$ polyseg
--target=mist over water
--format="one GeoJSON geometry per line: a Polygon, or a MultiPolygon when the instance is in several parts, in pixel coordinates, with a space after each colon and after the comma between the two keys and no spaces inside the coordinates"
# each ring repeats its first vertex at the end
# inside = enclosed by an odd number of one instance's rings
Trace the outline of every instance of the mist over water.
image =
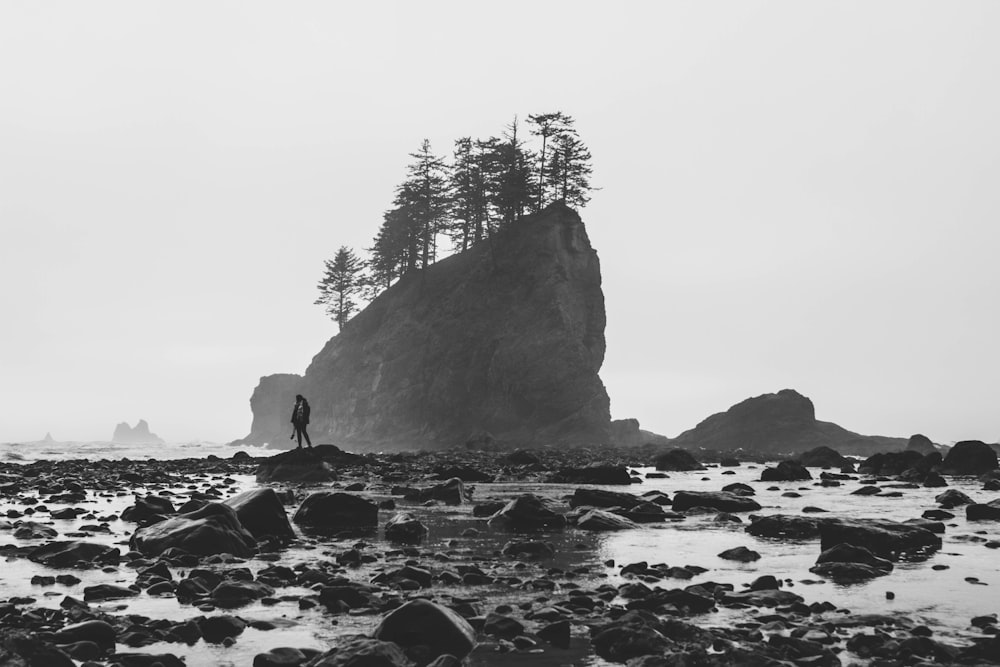
{"type": "Polygon", "coordinates": [[[212,455],[227,459],[240,450],[254,456],[271,456],[277,452],[271,448],[249,445],[233,446],[221,443],[198,441],[150,444],[119,443],[107,441],[79,441],[53,442],[39,441],[24,443],[0,443],[0,460],[14,462],[32,462],[40,460],[51,460],[56,461],[82,459],[94,461],[103,459],[112,460],[128,459],[137,460],[155,459],[166,460],[193,458],[202,458],[212,455]]]}

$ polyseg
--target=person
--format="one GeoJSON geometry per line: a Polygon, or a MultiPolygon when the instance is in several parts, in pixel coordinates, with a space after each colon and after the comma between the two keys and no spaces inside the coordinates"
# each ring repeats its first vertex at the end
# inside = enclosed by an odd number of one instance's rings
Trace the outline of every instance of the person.
{"type": "Polygon", "coordinates": [[[309,424],[310,411],[310,407],[307,401],[303,396],[299,394],[296,399],[292,414],[291,422],[293,426],[293,433],[291,438],[297,437],[299,450],[302,446],[302,438],[305,437],[308,447],[312,448],[311,441],[305,427],[309,424]]]}

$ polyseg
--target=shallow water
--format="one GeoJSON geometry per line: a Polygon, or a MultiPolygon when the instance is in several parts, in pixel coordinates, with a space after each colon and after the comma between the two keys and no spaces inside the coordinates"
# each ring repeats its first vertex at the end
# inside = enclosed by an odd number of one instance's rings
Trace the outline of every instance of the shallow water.
{"type": "MultiPolygon", "coordinates": [[[[558,550],[543,566],[580,574],[558,577],[555,591],[529,591],[503,584],[480,587],[438,586],[433,591],[462,598],[478,598],[483,611],[492,611],[498,604],[559,597],[573,584],[590,589],[603,583],[621,584],[620,566],[637,561],[675,565],[698,565],[709,570],[691,580],[664,580],[658,585],[672,589],[707,580],[733,584],[738,590],[761,574],[773,574],[805,598],[806,603],[827,601],[856,613],[904,614],[931,627],[940,641],[956,641],[968,633],[970,617],[1000,611],[1000,552],[983,547],[983,541],[1000,539],[1000,522],[966,522],[963,508],[958,508],[946,531],[943,548],[924,562],[899,563],[890,575],[861,584],[801,583],[820,579],[808,571],[820,552],[818,540],[799,541],[759,539],[743,532],[744,525],[714,523],[712,513],[616,533],[592,533],[575,530],[543,534],[558,550]],[[719,559],[717,553],[742,544],[761,553],[762,559],[747,564],[719,559]],[[969,584],[965,577],[977,577],[984,585],[969,584]],[[935,564],[950,566],[947,570],[933,571],[935,564]],[[895,592],[895,600],[886,600],[886,591],[895,592]]],[[[604,487],[641,494],[647,491],[716,490],[732,482],[747,482],[756,489],[762,513],[800,514],[804,506],[818,506],[839,517],[909,519],[937,506],[933,499],[942,489],[904,489],[900,498],[849,495],[861,484],[847,479],[840,487],[815,487],[811,482],[759,483],[760,465],[670,474],[668,479],[647,479],[628,488],[604,487]],[[784,491],[798,491],[800,498],[782,497],[784,491]]],[[[283,645],[327,649],[339,635],[372,631],[378,616],[332,616],[318,609],[301,611],[295,601],[269,606],[257,603],[232,612],[246,619],[274,621],[280,627],[267,631],[248,629],[231,648],[207,645],[160,644],[133,650],[182,654],[191,667],[250,664],[255,654],[283,645]]],[[[514,536],[488,529],[483,520],[472,518],[470,507],[425,507],[407,504],[396,498],[399,507],[415,514],[431,528],[421,552],[446,554],[448,567],[461,562],[480,563],[514,536]],[[475,537],[460,536],[470,526],[482,531],[475,537]]],[[[72,571],[83,580],[78,585],[42,587],[29,583],[32,575],[60,573],[22,559],[9,559],[0,570],[0,597],[32,596],[43,606],[57,606],[66,594],[82,599],[84,587],[100,583],[133,584],[135,573],[123,564],[116,572],[72,571]]],[[[568,651],[548,650],[543,654],[498,654],[491,645],[482,646],[472,657],[475,665],[539,662],[547,664],[599,664],[582,639],[568,651]]],[[[100,604],[108,612],[171,619],[189,618],[203,613],[170,597],[158,598],[142,594],[137,598],[100,604]]],[[[510,498],[526,491],[556,498],[570,495],[578,485],[499,483],[473,485],[475,501],[510,498]]],[[[282,565],[330,558],[357,542],[358,538],[299,543],[282,554],[282,565]]],[[[365,581],[382,569],[398,567],[406,557],[382,539],[380,532],[364,539],[373,551],[389,553],[389,557],[350,573],[353,579],[365,581]]],[[[118,513],[133,501],[132,494],[95,496],[92,492],[82,506],[99,518],[118,513]]],[[[111,520],[112,535],[96,533],[83,539],[121,546],[124,554],[133,524],[111,520]]],[[[703,625],[728,625],[755,613],[744,610],[721,610],[692,620],[703,625]]],[[[50,522],[63,537],[83,525],[98,523],[94,519],[52,520],[41,512],[23,519],[50,522]]],[[[983,503],[998,495],[982,491],[978,481],[949,478],[951,485],[983,503]]],[[[232,493],[255,486],[252,476],[233,474],[232,493]]],[[[387,486],[375,482],[366,494],[374,499],[389,498],[387,486]]],[[[256,571],[272,563],[253,558],[244,565],[256,571]]],[[[0,501],[0,515],[12,507],[24,511],[26,505],[0,501]]],[[[307,589],[280,588],[276,595],[308,593],[307,589]]],[[[2,530],[0,542],[26,544],[2,530]]],[[[203,487],[214,482],[206,475],[191,481],[203,487]]],[[[393,514],[383,510],[380,525],[393,514]]],[[[181,495],[189,490],[185,487],[171,490],[181,495]]],[[[575,628],[575,633],[585,637],[585,628],[575,628]]],[[[184,573],[174,569],[175,580],[184,573]]]]}

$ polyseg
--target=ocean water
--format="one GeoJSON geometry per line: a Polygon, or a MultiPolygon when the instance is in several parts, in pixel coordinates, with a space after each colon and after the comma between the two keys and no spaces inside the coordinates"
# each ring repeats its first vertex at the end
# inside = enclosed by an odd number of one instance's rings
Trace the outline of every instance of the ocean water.
{"type": "Polygon", "coordinates": [[[125,458],[132,460],[143,460],[148,459],[169,460],[191,458],[202,458],[213,455],[228,459],[237,451],[244,451],[253,456],[272,456],[276,450],[255,446],[231,446],[227,444],[198,441],[157,444],[128,444],[105,441],[70,441],[60,442],[39,441],[22,443],[0,443],[0,461],[19,462],[33,462],[39,460],[69,460],[76,459],[99,460],[103,459],[118,460],[125,458]]]}
{"type": "MultiPolygon", "coordinates": [[[[985,547],[987,541],[1000,539],[1000,522],[967,522],[960,507],[948,521],[942,549],[923,561],[898,563],[890,575],[859,584],[837,585],[809,572],[820,552],[819,540],[771,540],[747,535],[744,524],[715,523],[713,513],[614,533],[594,533],[570,529],[535,536],[552,543],[557,553],[544,566],[582,573],[571,583],[585,587],[622,583],[621,566],[638,561],[676,565],[698,565],[709,570],[689,580],[664,580],[657,585],[670,589],[704,581],[732,583],[738,591],[759,576],[771,573],[808,603],[829,601],[839,608],[830,615],[872,613],[904,616],[931,628],[939,641],[961,645],[978,634],[968,623],[973,616],[1000,612],[1000,551],[985,547]],[[718,558],[720,551],[743,545],[761,553],[761,560],[743,564],[718,558]]],[[[602,487],[639,494],[655,489],[672,495],[679,490],[717,490],[733,481],[753,485],[763,513],[801,514],[806,505],[828,510],[828,516],[906,520],[938,506],[933,498],[944,489],[903,489],[900,497],[853,496],[860,482],[848,480],[838,487],[822,487],[809,482],[758,482],[762,465],[745,465],[740,468],[670,473],[667,479],[652,478],[630,487],[602,487]],[[799,497],[782,495],[793,490],[799,497]]],[[[283,645],[326,650],[345,634],[369,633],[380,619],[376,616],[331,616],[317,609],[300,610],[294,600],[267,606],[257,603],[234,611],[243,618],[268,621],[278,627],[268,631],[248,629],[231,648],[208,645],[157,644],[142,649],[149,652],[169,652],[184,656],[190,667],[250,665],[255,654],[283,645]]],[[[516,536],[489,528],[483,520],[472,517],[470,506],[421,507],[396,498],[399,509],[413,513],[431,529],[421,551],[452,554],[452,561],[441,565],[442,570],[463,562],[477,564],[516,536]],[[467,528],[477,528],[478,535],[462,535],[467,528]]],[[[0,570],[0,597],[31,596],[42,606],[57,606],[66,594],[82,598],[84,587],[100,583],[131,584],[136,574],[124,564],[113,572],[90,571],[74,572],[83,582],[72,586],[41,587],[30,583],[32,575],[59,573],[22,559],[9,559],[0,570]]],[[[483,667],[536,663],[540,665],[605,664],[588,651],[585,627],[577,626],[570,650],[503,654],[486,644],[475,651],[471,663],[483,667]]],[[[567,595],[571,582],[557,579],[557,588],[549,593],[501,586],[436,586],[436,593],[477,600],[485,612],[498,606],[567,595]]],[[[114,614],[132,613],[179,620],[200,614],[172,598],[142,594],[136,598],[97,605],[114,614]]],[[[527,483],[482,483],[473,485],[475,501],[504,500],[528,491],[556,499],[569,497],[578,485],[527,483]]],[[[304,535],[302,540],[282,554],[282,564],[308,563],[331,558],[353,545],[357,539],[312,539],[304,535]]],[[[83,447],[59,453],[64,458],[140,458],[141,450],[133,446],[108,448],[107,443],[85,443],[83,447]]],[[[208,455],[232,456],[232,448],[190,443],[144,451],[161,459],[208,455]]],[[[132,495],[90,494],[82,506],[97,515],[117,514],[133,501],[132,495]]],[[[704,626],[724,626],[751,619],[756,610],[722,610],[689,619],[704,626]]],[[[111,534],[96,533],[87,539],[125,548],[134,523],[110,521],[111,534]]],[[[961,490],[980,503],[997,497],[974,479],[949,478],[950,487],[961,490]]],[[[402,556],[385,557],[350,573],[355,580],[367,580],[382,570],[401,566],[402,556]]],[[[381,529],[364,538],[374,553],[389,554],[396,548],[384,540],[381,529]]],[[[49,520],[60,534],[72,533],[93,519],[49,520]]],[[[376,501],[389,498],[389,485],[373,479],[364,495],[376,501]]],[[[231,493],[258,486],[252,475],[232,475],[231,493]]],[[[206,474],[188,479],[189,485],[206,486],[219,482],[206,474]]],[[[0,543],[32,544],[8,533],[0,530],[0,543]]],[[[272,563],[254,558],[241,565],[256,571],[272,563]]],[[[0,513],[24,506],[0,498],[0,513]]],[[[310,593],[305,589],[278,589],[278,595],[310,593]]],[[[380,527],[394,512],[380,511],[380,527]]],[[[861,663],[842,654],[845,664],[861,663]]],[[[191,487],[171,489],[181,495],[191,487]]],[[[640,477],[653,470],[639,468],[640,477]]]]}

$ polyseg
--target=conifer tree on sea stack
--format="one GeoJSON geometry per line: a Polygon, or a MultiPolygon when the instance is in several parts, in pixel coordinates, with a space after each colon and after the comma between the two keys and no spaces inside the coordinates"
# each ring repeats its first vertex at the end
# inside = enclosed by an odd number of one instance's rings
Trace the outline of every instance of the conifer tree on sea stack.
{"type": "Polygon", "coordinates": [[[547,162],[549,142],[564,134],[575,134],[573,118],[561,112],[551,112],[553,113],[532,114],[527,117],[528,123],[532,125],[531,134],[540,137],[542,142],[538,158],[538,168],[534,210],[538,211],[545,207],[551,200],[549,193],[552,187],[549,165],[547,162]]]}
{"type": "Polygon", "coordinates": [[[506,128],[503,141],[496,146],[496,158],[501,169],[495,200],[501,224],[508,225],[522,218],[526,209],[530,207],[532,201],[531,184],[533,155],[525,147],[523,140],[519,138],[519,126],[517,116],[506,128]]]}
{"type": "Polygon", "coordinates": [[[455,141],[451,174],[451,223],[448,230],[454,247],[462,252],[483,240],[488,224],[489,214],[489,194],[487,189],[488,165],[483,141],[473,141],[470,137],[464,137],[455,141]]]}
{"type": "Polygon", "coordinates": [[[342,330],[344,325],[359,308],[354,298],[360,293],[363,283],[361,274],[364,264],[349,247],[341,246],[333,259],[325,262],[326,272],[317,286],[321,294],[314,304],[325,306],[326,311],[342,330]]]}
{"type": "Polygon", "coordinates": [[[590,192],[594,189],[589,182],[592,172],[590,152],[574,132],[567,132],[555,136],[553,149],[549,164],[548,173],[553,186],[555,200],[561,201],[569,206],[578,208],[586,205],[590,200],[590,192]]]}

